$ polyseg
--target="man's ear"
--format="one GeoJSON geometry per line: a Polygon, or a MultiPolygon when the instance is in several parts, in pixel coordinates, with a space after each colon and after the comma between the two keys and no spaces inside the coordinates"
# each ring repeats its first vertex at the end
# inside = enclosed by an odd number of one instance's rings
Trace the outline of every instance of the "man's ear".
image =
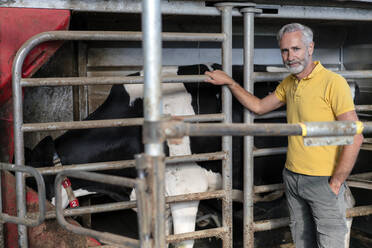
{"type": "Polygon", "coordinates": [[[310,57],[313,53],[314,49],[314,42],[311,42],[308,47],[308,52],[310,57]]]}

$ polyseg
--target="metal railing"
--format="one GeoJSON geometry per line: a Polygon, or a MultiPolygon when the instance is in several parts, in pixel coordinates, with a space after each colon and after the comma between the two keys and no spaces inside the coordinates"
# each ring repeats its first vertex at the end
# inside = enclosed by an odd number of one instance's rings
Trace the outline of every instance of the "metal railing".
{"type": "MultiPolygon", "coordinates": [[[[15,57],[13,69],[14,122],[15,144],[15,164],[24,165],[24,143],[23,132],[62,130],[78,128],[95,128],[109,126],[109,122],[115,126],[136,125],[141,125],[145,121],[155,121],[148,110],[144,119],[99,121],[95,122],[53,123],[23,124],[22,87],[40,86],[83,85],[137,83],[146,82],[146,65],[145,69],[145,77],[114,77],[26,79],[22,79],[21,75],[23,62],[28,53],[37,45],[44,42],[54,40],[119,40],[140,41],[143,33],[137,32],[115,32],[59,31],[43,33],[33,37],[22,46],[15,57]]],[[[187,200],[206,199],[214,197],[223,199],[223,227],[186,234],[172,235],[167,238],[167,242],[175,242],[189,239],[218,236],[223,239],[224,247],[232,247],[232,240],[231,233],[232,229],[231,164],[231,135],[257,135],[260,126],[250,126],[253,130],[243,130],[239,124],[231,124],[231,95],[227,88],[223,88],[223,114],[190,117],[194,120],[218,120],[224,122],[223,126],[214,126],[217,128],[214,135],[225,135],[222,142],[225,153],[220,153],[224,166],[223,179],[224,187],[223,191],[168,197],[163,202],[174,202],[187,200]]],[[[288,224],[287,219],[270,220],[253,223],[253,195],[257,188],[253,186],[253,156],[260,156],[276,154],[285,152],[285,148],[271,148],[253,151],[252,137],[245,137],[245,158],[246,174],[244,190],[244,247],[253,247],[254,231],[268,230],[288,224]]],[[[222,62],[224,70],[231,74],[231,40],[232,26],[231,22],[233,3],[217,5],[222,14],[223,33],[212,34],[162,33],[161,38],[165,41],[199,41],[222,42],[223,51],[222,62]]],[[[281,79],[285,74],[265,73],[253,73],[253,53],[254,15],[258,12],[254,4],[245,4],[246,8],[240,10],[244,17],[245,35],[244,47],[245,61],[245,87],[252,92],[253,83],[276,78],[281,79]]],[[[82,170],[103,170],[104,166],[109,164],[112,169],[135,165],[133,161],[116,162],[100,163],[66,166],[66,169],[48,168],[40,169],[39,172],[46,175],[62,172],[67,169],[82,170]]],[[[61,216],[66,216],[135,207],[134,202],[125,202],[67,210],[58,212],[61,216]]],[[[20,219],[26,219],[24,172],[16,172],[17,186],[17,206],[20,219]]],[[[156,75],[159,80],[154,84],[159,84],[161,79],[165,82],[199,82],[204,80],[205,76],[195,76],[160,77],[156,75]]],[[[288,130],[282,135],[298,135],[302,127],[281,124],[280,130],[288,130]]],[[[19,238],[21,247],[27,247],[27,234],[25,225],[19,224],[19,238]]],[[[345,77],[360,78],[369,78],[370,71],[357,71],[353,72],[345,72],[345,77]]],[[[350,216],[355,216],[359,214],[370,214],[369,206],[352,208],[350,216]]],[[[189,160],[201,161],[215,155],[193,155],[177,159],[180,161],[189,160]]],[[[164,244],[163,224],[159,224],[156,233],[158,241],[156,248],[164,244]]],[[[279,185],[274,186],[264,185],[260,193],[283,187],[279,185]]],[[[151,155],[162,155],[161,151],[152,151],[154,145],[150,144],[146,150],[151,155]]],[[[199,131],[186,134],[192,135],[196,134],[200,135],[200,124],[188,125],[199,131]]],[[[252,123],[254,118],[246,111],[245,116],[246,122],[252,123]]],[[[370,123],[366,123],[364,132],[371,133],[370,123]]],[[[208,134],[202,135],[211,135],[214,124],[208,124],[208,134]]],[[[54,213],[48,211],[47,218],[54,217],[54,213]]],[[[150,40],[155,39],[150,35],[143,40],[150,40]]],[[[277,132],[270,132],[266,135],[277,135],[277,132]]],[[[156,102],[151,108],[157,107],[156,102]]],[[[148,61],[147,68],[152,62],[148,61]]],[[[148,85],[155,82],[147,82],[148,85]]],[[[151,98],[155,96],[145,96],[151,98]]]]}
{"type": "Polygon", "coordinates": [[[38,201],[39,211],[34,218],[24,218],[15,216],[11,216],[7,214],[3,213],[0,214],[0,219],[2,223],[9,222],[14,223],[19,225],[32,226],[36,226],[40,224],[44,221],[45,217],[45,201],[46,197],[45,190],[45,184],[43,178],[39,172],[35,168],[31,167],[5,163],[0,163],[0,170],[18,172],[27,173],[31,175],[35,178],[37,186],[38,192],[38,201]]]}
{"type": "MultiPolygon", "coordinates": [[[[111,126],[117,126],[140,125],[146,122],[153,111],[145,111],[145,119],[139,118],[128,120],[111,120],[51,123],[23,123],[22,87],[76,85],[94,84],[145,83],[145,98],[150,96],[146,96],[146,72],[144,77],[127,77],[117,78],[113,77],[95,78],[73,78],[21,79],[21,69],[25,58],[32,49],[41,43],[54,40],[103,40],[140,41],[142,37],[142,32],[121,32],[55,31],[42,33],[31,38],[20,48],[14,60],[13,69],[14,138],[15,142],[15,160],[17,164],[24,165],[24,140],[23,133],[28,132],[63,130],[84,128],[99,128],[111,126]]],[[[218,236],[224,240],[224,247],[232,247],[232,240],[231,233],[232,229],[231,166],[231,137],[225,137],[222,142],[223,148],[227,151],[216,157],[223,161],[225,169],[223,173],[224,191],[218,191],[205,193],[175,196],[167,198],[166,202],[175,202],[189,200],[211,199],[211,197],[223,199],[223,228],[188,234],[173,235],[168,238],[168,242],[174,242],[196,238],[218,236]]],[[[162,40],[167,41],[199,41],[222,42],[225,56],[223,65],[225,70],[231,70],[231,37],[227,39],[225,33],[209,33],[205,34],[183,33],[162,33],[162,40]]],[[[231,122],[231,96],[229,90],[223,89],[224,114],[218,114],[195,116],[189,116],[191,121],[223,121],[227,123],[231,122]]],[[[16,177],[18,218],[26,218],[25,185],[25,179],[23,174],[17,172],[16,177]]],[[[155,241],[155,247],[162,247],[165,242],[163,224],[159,224],[165,203],[157,199],[157,216],[155,224],[155,230],[152,230],[155,241]]],[[[199,82],[204,80],[206,76],[188,76],[165,77],[160,79],[166,82],[199,82]]],[[[112,209],[112,205],[117,208],[120,203],[96,207],[92,206],[81,210],[73,210],[73,215],[84,212],[93,212],[105,211],[112,209]]],[[[25,225],[18,225],[20,247],[27,247],[27,234],[25,225]]],[[[231,7],[222,7],[224,24],[231,32],[231,7]]],[[[196,155],[180,158],[170,158],[178,161],[194,159],[201,161],[212,157],[216,158],[215,154],[204,157],[196,155]]],[[[64,168],[44,168],[39,171],[44,174],[62,172],[72,167],[68,166],[64,168]]],[[[147,144],[144,150],[152,155],[162,155],[152,150],[154,144],[147,144]]],[[[86,168],[100,170],[104,168],[105,163],[98,163],[86,168]]],[[[126,167],[130,162],[118,163],[110,168],[126,167]]],[[[87,165],[72,165],[77,171],[87,165]]],[[[124,203],[119,208],[131,206],[134,206],[128,203],[124,203]]],[[[110,242],[121,239],[112,238],[110,242]]],[[[160,187],[158,191],[156,195],[162,192],[160,187]]],[[[63,223],[63,219],[59,218],[59,223],[63,223]]],[[[96,237],[102,238],[99,234],[95,233],[96,237]]],[[[48,216],[55,215],[49,212],[48,216]]],[[[159,172],[154,174],[163,174],[159,172]]],[[[160,186],[159,182],[156,187],[160,186]]]]}

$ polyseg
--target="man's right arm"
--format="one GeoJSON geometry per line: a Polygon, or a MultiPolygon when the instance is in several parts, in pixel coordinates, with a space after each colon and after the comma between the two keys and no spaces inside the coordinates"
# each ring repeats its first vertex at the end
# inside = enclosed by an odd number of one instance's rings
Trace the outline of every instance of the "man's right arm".
{"type": "Polygon", "coordinates": [[[217,85],[227,85],[232,93],[238,100],[242,105],[251,111],[259,115],[261,115],[276,109],[284,105],[284,103],[277,98],[275,94],[270,94],[262,99],[258,98],[244,89],[236,82],[224,72],[220,70],[216,70],[212,72],[206,72],[205,74],[211,77],[205,81],[217,85]]]}

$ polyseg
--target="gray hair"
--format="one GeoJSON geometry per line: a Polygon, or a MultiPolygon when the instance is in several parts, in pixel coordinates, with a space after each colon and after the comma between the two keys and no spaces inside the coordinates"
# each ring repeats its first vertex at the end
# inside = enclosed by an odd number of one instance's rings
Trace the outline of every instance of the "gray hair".
{"type": "Polygon", "coordinates": [[[302,39],[305,45],[307,46],[311,45],[310,44],[313,40],[313,34],[312,30],[308,27],[304,25],[297,23],[292,23],[285,25],[278,31],[277,36],[277,40],[279,44],[281,40],[283,35],[286,33],[298,31],[301,31],[302,35],[302,39]]]}

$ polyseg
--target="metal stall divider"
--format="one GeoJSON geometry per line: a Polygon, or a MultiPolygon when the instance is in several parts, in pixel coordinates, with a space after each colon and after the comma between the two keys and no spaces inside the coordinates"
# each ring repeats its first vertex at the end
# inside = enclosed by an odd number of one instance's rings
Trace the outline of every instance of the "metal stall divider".
{"type": "MultiPolygon", "coordinates": [[[[123,34],[129,40],[140,40],[140,33],[136,32],[73,32],[65,33],[65,37],[59,37],[54,31],[37,36],[30,40],[21,48],[16,57],[13,70],[13,88],[15,116],[15,159],[17,164],[24,164],[23,155],[23,132],[39,131],[46,130],[64,130],[68,128],[80,128],[103,127],[109,126],[109,122],[99,121],[96,123],[89,122],[73,123],[58,123],[32,124],[23,124],[22,109],[21,87],[37,86],[44,85],[73,85],[96,84],[127,83],[134,83],[131,78],[125,77],[83,78],[21,79],[21,68],[25,57],[30,50],[38,44],[45,41],[54,39],[67,40],[106,40],[104,35],[108,35],[113,40],[123,40],[123,34]],[[78,38],[73,36],[80,34],[78,38]]],[[[85,207],[83,211],[75,210],[65,210],[64,215],[77,215],[83,213],[90,213],[102,211],[106,211],[111,208],[121,209],[135,206],[135,203],[118,203],[96,208],[92,207],[85,207]]],[[[192,36],[163,33],[163,40],[178,40],[182,37],[187,40],[192,40],[196,37],[206,41],[222,41],[224,38],[218,34],[206,34],[202,37],[197,35],[193,37],[192,36]],[[212,40],[212,36],[219,37],[212,40]]],[[[122,161],[114,163],[98,163],[86,165],[75,165],[67,167],[77,170],[82,170],[82,167],[87,166],[93,170],[103,170],[107,164],[113,168],[122,168],[126,166],[133,166],[134,161],[122,161]]],[[[17,201],[19,208],[18,212],[20,217],[25,216],[24,183],[24,179],[20,173],[17,173],[17,201]]],[[[284,219],[264,221],[254,224],[254,231],[267,230],[286,225],[288,222],[285,217],[284,219]]],[[[193,194],[189,196],[177,196],[167,198],[166,202],[173,202],[188,199],[207,199],[211,196],[220,197],[224,197],[224,193],[219,191],[212,194],[205,193],[199,194],[193,194]]],[[[20,243],[23,247],[27,247],[27,235],[25,226],[19,225],[20,243]]],[[[180,160],[187,159],[194,161],[203,161],[201,160],[212,158],[213,154],[204,154],[204,156],[187,156],[176,158],[180,160]]],[[[271,149],[254,152],[254,156],[263,155],[275,152],[280,153],[286,150],[285,149],[271,149]]],[[[178,237],[184,240],[190,238],[190,235],[176,235],[168,237],[168,241],[175,241],[178,237]]],[[[254,187],[254,192],[263,192],[268,189],[275,188],[274,185],[265,187],[260,186],[254,187]]],[[[45,168],[40,170],[46,174],[55,174],[59,170],[55,168],[45,168]]],[[[214,117],[200,116],[203,120],[212,119],[219,120],[223,119],[223,115],[215,115],[214,117]]],[[[121,126],[126,125],[124,120],[112,120],[116,126],[121,126]]],[[[371,210],[368,208],[360,209],[360,213],[369,214],[371,210]]],[[[204,231],[202,237],[209,237],[213,236],[211,232],[204,231]]],[[[224,228],[216,230],[219,234],[226,233],[224,228]]],[[[198,76],[196,81],[201,81],[206,77],[198,76]]],[[[342,18],[352,18],[347,15],[343,12],[342,18]]],[[[217,159],[224,158],[224,153],[218,153],[221,155],[217,159]]],[[[54,213],[48,213],[49,218],[53,218],[54,213]]],[[[144,122],[141,120],[134,120],[138,124],[144,122]]],[[[175,161],[174,158],[168,158],[168,162],[175,161]]],[[[276,16],[268,15],[263,17],[270,18],[276,16]]],[[[215,16],[216,12],[207,11],[215,16]]],[[[234,16],[240,15],[235,12],[232,12],[234,16]]],[[[190,120],[195,120],[199,118],[192,117],[190,120]]],[[[263,76],[270,76],[273,74],[266,74],[263,76]]],[[[137,79],[141,83],[144,79],[137,79]]],[[[283,19],[283,15],[277,16],[283,19]]],[[[192,77],[186,77],[192,81],[192,77]]],[[[182,78],[181,82],[186,79],[182,78]]]]}
{"type": "MultiPolygon", "coordinates": [[[[118,126],[137,125],[143,123],[143,119],[125,120],[86,121],[76,122],[44,123],[34,123],[24,124],[22,114],[22,87],[41,86],[52,86],[75,85],[134,83],[139,83],[143,82],[143,77],[121,77],[73,78],[21,79],[21,69],[24,59],[32,48],[41,43],[52,40],[133,40],[139,41],[142,37],[140,32],[100,32],[78,31],[63,31],[61,32],[47,32],[35,36],[25,43],[18,52],[14,61],[13,72],[13,89],[15,116],[15,157],[17,163],[24,164],[23,137],[23,132],[45,131],[87,128],[95,128],[113,126],[118,126]]],[[[226,199],[223,204],[225,205],[224,209],[230,213],[224,215],[227,221],[224,221],[229,227],[217,228],[205,231],[200,231],[193,234],[188,234],[174,235],[167,238],[167,242],[172,242],[196,238],[203,238],[217,236],[227,240],[224,247],[232,247],[231,235],[232,227],[231,214],[231,196],[226,197],[226,192],[222,191],[176,196],[167,198],[167,202],[172,202],[188,200],[197,200],[215,198],[221,198],[226,199]]],[[[182,33],[162,33],[163,40],[174,41],[207,41],[218,42],[225,41],[226,37],[225,34],[219,34],[208,33],[204,34],[182,33]]],[[[106,204],[98,209],[94,206],[65,211],[66,215],[74,215],[104,211],[115,208],[120,209],[136,206],[133,204],[122,204],[106,204]]],[[[170,160],[179,161],[185,161],[190,160],[194,161],[226,159],[226,153],[231,153],[231,150],[227,152],[186,156],[181,156],[178,158],[170,158],[170,160]]],[[[24,177],[19,174],[17,182],[18,211],[20,217],[25,216],[25,192],[24,177]]],[[[165,77],[164,82],[186,82],[199,82],[205,79],[205,76],[179,76],[177,77],[165,77]]],[[[46,174],[53,174],[71,168],[77,170],[86,170],[85,165],[76,165],[72,166],[63,166],[66,168],[46,168],[40,169],[41,173],[46,174]]],[[[108,169],[104,165],[111,164],[112,168],[125,167],[132,163],[127,161],[127,164],[120,163],[100,163],[90,164],[89,169],[96,170],[108,169]]],[[[189,118],[192,121],[224,120],[224,114],[213,114],[211,115],[202,115],[189,118]]],[[[27,247],[27,235],[25,226],[19,225],[20,240],[19,242],[22,247],[27,247]]],[[[155,236],[160,237],[157,246],[162,247],[161,235],[162,227],[158,226],[158,230],[155,236]]],[[[229,192],[231,193],[231,176],[225,174],[227,178],[223,182],[230,188],[229,192]]],[[[47,213],[48,218],[54,218],[54,213],[47,213]]],[[[231,39],[224,47],[231,47],[231,39]]],[[[231,50],[229,56],[222,56],[231,60],[231,50]]],[[[231,14],[227,14],[226,16],[231,19],[231,14]]],[[[224,147],[231,147],[231,143],[224,147]]]]}

